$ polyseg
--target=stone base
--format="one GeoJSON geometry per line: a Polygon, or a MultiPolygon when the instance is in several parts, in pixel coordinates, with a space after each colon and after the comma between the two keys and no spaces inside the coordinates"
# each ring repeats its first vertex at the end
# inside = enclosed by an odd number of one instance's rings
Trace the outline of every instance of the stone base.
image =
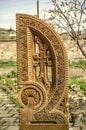
{"type": "Polygon", "coordinates": [[[69,128],[69,130],[73,130],[73,128],[69,128]]]}
{"type": "Polygon", "coordinates": [[[69,130],[69,129],[68,125],[64,125],[60,124],[59,125],[55,124],[56,125],[50,124],[52,125],[48,124],[30,124],[32,125],[28,124],[30,125],[23,126],[19,129],[22,130],[69,130]]]}

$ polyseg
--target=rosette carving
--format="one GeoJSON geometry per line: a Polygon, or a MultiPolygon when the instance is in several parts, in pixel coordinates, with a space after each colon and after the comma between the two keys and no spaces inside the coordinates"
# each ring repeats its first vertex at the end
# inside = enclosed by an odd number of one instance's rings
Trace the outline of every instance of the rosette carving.
{"type": "Polygon", "coordinates": [[[29,98],[33,98],[33,103],[34,101],[33,105],[33,109],[34,113],[35,113],[41,110],[41,108],[42,110],[45,105],[45,103],[47,99],[46,91],[44,89],[41,85],[35,82],[29,82],[28,85],[27,85],[20,90],[19,97],[19,102],[21,106],[25,108],[25,107],[29,107],[27,106],[28,104],[28,100],[29,98]]]}

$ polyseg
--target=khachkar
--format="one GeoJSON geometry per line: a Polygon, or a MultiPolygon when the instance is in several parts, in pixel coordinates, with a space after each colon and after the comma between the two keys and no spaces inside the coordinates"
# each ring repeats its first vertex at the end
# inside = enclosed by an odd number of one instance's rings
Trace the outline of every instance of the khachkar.
{"type": "Polygon", "coordinates": [[[17,44],[17,48],[18,68],[18,84],[20,84],[23,86],[20,91],[19,94],[19,102],[21,106],[20,111],[20,130],[34,130],[38,129],[45,130],[68,130],[68,94],[67,90],[68,84],[68,64],[66,51],[63,43],[60,37],[55,31],[55,30],[42,20],[34,16],[22,14],[17,14],[17,44]]]}

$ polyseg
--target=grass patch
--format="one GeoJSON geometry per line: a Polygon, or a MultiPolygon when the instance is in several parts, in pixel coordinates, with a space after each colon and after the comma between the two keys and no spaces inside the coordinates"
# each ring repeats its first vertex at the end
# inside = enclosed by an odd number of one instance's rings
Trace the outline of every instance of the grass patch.
{"type": "Polygon", "coordinates": [[[16,78],[12,78],[11,76],[11,78],[4,75],[2,76],[0,76],[0,84],[3,85],[7,86],[8,89],[14,92],[16,91],[17,81],[17,79],[16,78]]]}
{"type": "Polygon", "coordinates": [[[9,78],[16,78],[17,76],[17,72],[13,70],[11,70],[6,76],[9,78]]]}
{"type": "Polygon", "coordinates": [[[80,84],[80,88],[81,90],[86,92],[86,80],[82,79],[84,80],[79,80],[78,83],[79,86],[80,84]]]}
{"type": "Polygon", "coordinates": [[[13,103],[14,105],[15,103],[16,107],[20,108],[20,104],[19,103],[18,98],[16,98],[10,97],[10,99],[13,103]]]}
{"type": "MultiPolygon", "coordinates": [[[[4,76],[0,76],[0,81],[1,79],[2,84],[6,84],[7,85],[12,89],[14,88],[11,86],[15,86],[16,82],[17,82],[16,77],[17,79],[17,72],[16,72],[12,70],[13,71],[11,71],[6,75],[4,76]],[[11,80],[14,78],[16,80],[11,80]]],[[[75,84],[76,86],[80,86],[81,91],[86,91],[86,80],[85,79],[81,79],[82,75],[81,73],[80,75],[76,76],[78,75],[74,75],[69,77],[69,81],[70,85],[75,84]]],[[[85,68],[86,70],[86,61],[81,61],[77,62],[73,62],[69,64],[70,69],[73,68],[85,68]]],[[[5,66],[5,68],[9,66],[9,67],[13,66],[17,66],[17,62],[15,61],[0,61],[0,65],[1,69],[3,67],[4,68],[5,66]]],[[[52,78],[48,77],[50,81],[52,80],[50,79],[52,78]]]]}
{"type": "MultiPolygon", "coordinates": [[[[86,61],[77,61],[79,62],[75,62],[69,63],[69,68],[86,68],[86,61]]],[[[15,66],[17,66],[17,62],[15,61],[0,61],[0,67],[15,66]]]]}
{"type": "Polygon", "coordinates": [[[86,80],[84,79],[80,79],[79,80],[80,76],[73,76],[69,78],[69,82],[71,86],[73,84],[77,86],[77,87],[80,86],[80,90],[84,92],[86,92],[86,80]]]}
{"type": "Polygon", "coordinates": [[[0,68],[12,66],[17,66],[17,62],[15,61],[0,61],[0,68]]]}
{"type": "Polygon", "coordinates": [[[69,67],[72,68],[86,68],[86,61],[79,61],[77,62],[73,62],[69,64],[69,67]]]}

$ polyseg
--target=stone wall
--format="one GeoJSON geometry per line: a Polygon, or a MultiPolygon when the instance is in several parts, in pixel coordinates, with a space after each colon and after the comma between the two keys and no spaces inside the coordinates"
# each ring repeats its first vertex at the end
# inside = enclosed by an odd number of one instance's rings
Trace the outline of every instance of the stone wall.
{"type": "Polygon", "coordinates": [[[0,60],[8,60],[6,61],[10,60],[13,61],[11,60],[16,60],[17,59],[16,48],[16,41],[0,41],[0,60]]]}
{"type": "MultiPolygon", "coordinates": [[[[70,61],[74,61],[77,60],[75,61],[81,60],[85,60],[85,58],[82,54],[76,43],[72,40],[68,39],[69,40],[65,40],[64,42],[66,46],[68,53],[68,58],[70,61]]],[[[85,53],[86,51],[86,40],[82,40],[84,39],[80,40],[80,44],[82,47],[85,53]]]]}
{"type": "MultiPolygon", "coordinates": [[[[16,60],[17,58],[16,45],[16,41],[0,41],[0,60],[16,60]]],[[[79,60],[83,60],[84,58],[81,53],[80,50],[79,50],[74,42],[70,40],[67,40],[64,42],[68,51],[68,58],[70,61],[79,60]]],[[[85,41],[82,42],[85,43],[84,45],[83,43],[84,46],[85,51],[86,49],[86,44],[85,41]]]]}

